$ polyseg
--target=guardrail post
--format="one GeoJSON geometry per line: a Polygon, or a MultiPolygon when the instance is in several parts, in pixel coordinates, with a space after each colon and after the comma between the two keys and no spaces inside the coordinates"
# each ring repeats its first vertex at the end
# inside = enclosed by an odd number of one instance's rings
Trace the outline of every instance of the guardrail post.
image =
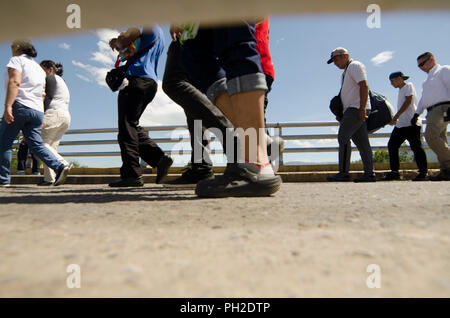
{"type": "MultiPolygon", "coordinates": [[[[283,152],[281,150],[281,143],[279,146],[278,152],[279,150],[279,166],[283,166],[284,164],[283,156],[283,152]]],[[[279,137],[282,138],[282,127],[280,126],[278,126],[277,130],[276,128],[276,133],[274,134],[278,134],[279,137]]]]}

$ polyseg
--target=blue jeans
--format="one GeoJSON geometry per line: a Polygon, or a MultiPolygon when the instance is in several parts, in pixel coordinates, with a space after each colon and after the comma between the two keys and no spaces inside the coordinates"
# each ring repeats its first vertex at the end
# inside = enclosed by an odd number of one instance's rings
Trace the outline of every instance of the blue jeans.
{"type": "Polygon", "coordinates": [[[7,124],[2,117],[0,125],[0,184],[10,184],[11,149],[14,141],[21,129],[26,139],[29,148],[33,154],[45,163],[45,164],[56,172],[64,166],[44,144],[41,137],[41,128],[43,121],[44,113],[25,106],[16,101],[13,105],[12,109],[14,118],[14,122],[7,124]]]}
{"type": "Polygon", "coordinates": [[[214,103],[216,97],[227,91],[230,96],[237,93],[255,90],[267,90],[265,75],[263,74],[260,62],[260,56],[256,48],[256,40],[254,36],[255,29],[252,23],[243,22],[239,25],[231,27],[206,28],[200,29],[195,39],[186,41],[181,55],[182,61],[194,84],[198,89],[207,95],[210,100],[214,103]]]}

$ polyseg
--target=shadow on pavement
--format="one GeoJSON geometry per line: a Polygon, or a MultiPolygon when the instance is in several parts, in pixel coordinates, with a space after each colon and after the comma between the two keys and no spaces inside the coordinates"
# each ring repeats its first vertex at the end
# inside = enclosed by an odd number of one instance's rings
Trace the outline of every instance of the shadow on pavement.
{"type": "Polygon", "coordinates": [[[100,188],[70,189],[62,187],[54,187],[42,189],[35,186],[12,186],[7,189],[10,191],[0,191],[0,204],[16,203],[17,204],[50,204],[73,203],[104,203],[126,201],[170,201],[193,200],[199,200],[193,191],[175,191],[166,189],[162,187],[123,188],[100,188]]]}

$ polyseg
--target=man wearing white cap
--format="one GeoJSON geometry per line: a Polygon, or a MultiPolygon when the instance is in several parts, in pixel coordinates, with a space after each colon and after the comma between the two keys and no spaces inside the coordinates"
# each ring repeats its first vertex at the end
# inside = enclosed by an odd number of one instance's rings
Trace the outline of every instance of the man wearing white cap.
{"type": "Polygon", "coordinates": [[[332,61],[339,68],[344,70],[342,77],[342,86],[340,96],[343,106],[343,117],[337,119],[341,122],[338,134],[339,150],[339,173],[333,176],[327,178],[328,181],[343,182],[350,180],[349,173],[351,153],[351,145],[350,138],[354,142],[360,153],[364,168],[364,175],[355,179],[354,182],[375,182],[376,178],[373,169],[373,159],[372,150],[369,141],[367,127],[365,122],[371,107],[369,98],[366,72],[365,67],[360,61],[354,61],[350,58],[349,53],[345,48],[339,47],[332,51],[331,56],[327,63],[331,65],[332,61]]]}

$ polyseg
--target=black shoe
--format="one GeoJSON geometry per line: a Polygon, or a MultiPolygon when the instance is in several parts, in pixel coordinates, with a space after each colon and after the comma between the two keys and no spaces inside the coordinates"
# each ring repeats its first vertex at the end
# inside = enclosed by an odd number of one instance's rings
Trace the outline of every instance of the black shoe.
{"type": "Polygon", "coordinates": [[[376,182],[376,178],[375,174],[369,175],[368,175],[365,174],[353,180],[355,183],[370,182],[376,182]]]}
{"type": "Polygon", "coordinates": [[[156,183],[159,184],[162,180],[168,173],[169,169],[173,163],[173,159],[170,157],[166,155],[164,155],[160,160],[158,163],[157,168],[157,172],[156,183]]]}
{"type": "Polygon", "coordinates": [[[328,176],[327,179],[327,181],[332,182],[349,182],[350,180],[350,176],[347,174],[342,173],[338,173],[338,174],[332,176],[328,176]]]}
{"type": "Polygon", "coordinates": [[[53,182],[50,182],[48,181],[43,180],[36,185],[38,186],[49,186],[53,185],[53,182]]]}
{"type": "Polygon", "coordinates": [[[56,173],[55,181],[53,184],[54,186],[58,186],[62,184],[66,181],[67,176],[71,169],[73,165],[71,164],[70,164],[66,166],[62,166],[56,173]]]}
{"type": "Polygon", "coordinates": [[[419,173],[416,177],[411,180],[414,181],[428,181],[430,180],[428,176],[427,177],[427,173],[419,173]]]}
{"type": "Polygon", "coordinates": [[[215,176],[214,175],[213,171],[208,171],[210,172],[199,174],[201,173],[196,172],[190,168],[189,168],[184,171],[180,177],[171,181],[164,182],[163,184],[164,186],[173,187],[184,187],[195,188],[196,184],[201,181],[205,179],[211,179],[215,176]]]}
{"type": "Polygon", "coordinates": [[[282,183],[280,176],[259,174],[260,170],[258,167],[249,164],[233,163],[227,165],[227,168],[222,176],[218,176],[213,179],[208,179],[200,181],[197,185],[195,192],[199,197],[208,197],[212,198],[229,197],[255,197],[268,196],[278,191],[282,183]]]}
{"type": "Polygon", "coordinates": [[[140,177],[136,178],[127,178],[121,179],[117,181],[109,183],[109,187],[141,187],[144,185],[143,178],[141,175],[140,177]]]}
{"type": "Polygon", "coordinates": [[[400,176],[399,172],[395,171],[391,171],[386,174],[382,180],[384,181],[388,181],[399,180],[401,179],[400,176]]]}
{"type": "Polygon", "coordinates": [[[441,171],[438,175],[434,176],[430,176],[429,179],[432,181],[450,181],[450,170],[441,170],[441,171]]]}

